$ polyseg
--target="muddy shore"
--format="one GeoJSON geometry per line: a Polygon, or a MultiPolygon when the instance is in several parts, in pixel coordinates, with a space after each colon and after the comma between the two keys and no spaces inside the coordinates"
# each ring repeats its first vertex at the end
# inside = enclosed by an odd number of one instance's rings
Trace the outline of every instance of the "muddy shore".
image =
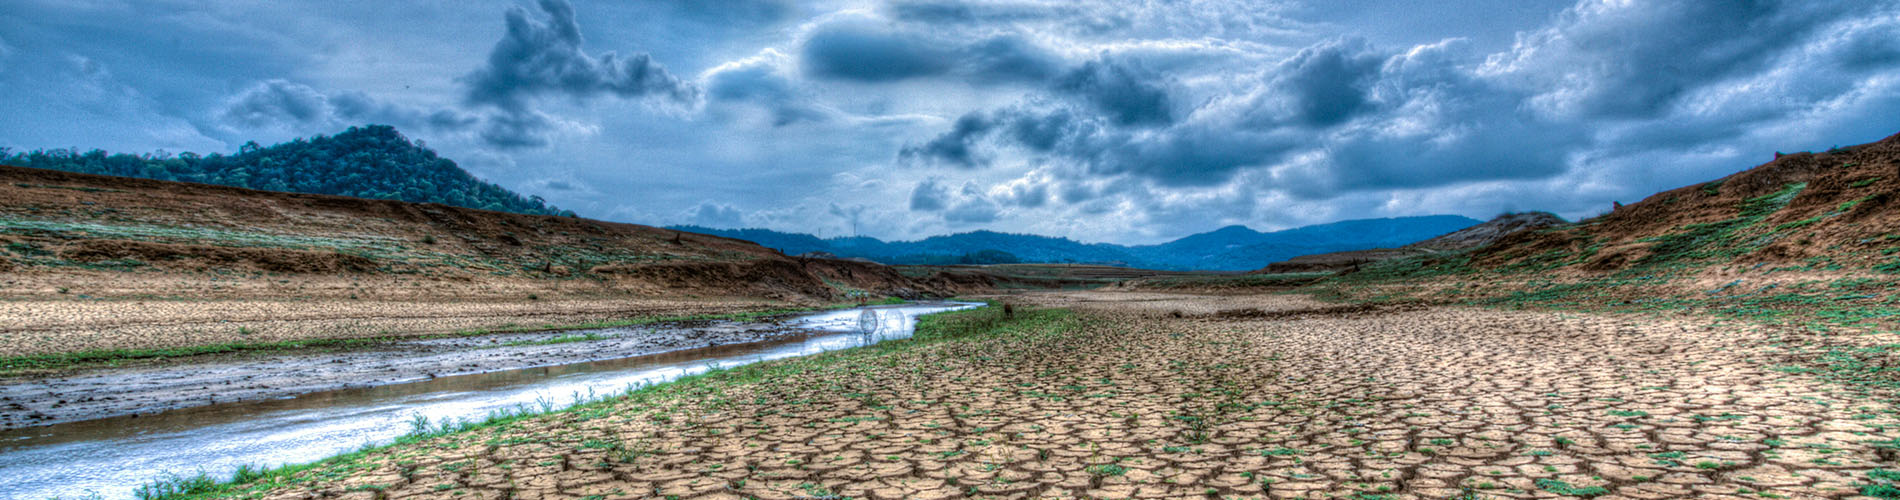
{"type": "Polygon", "coordinates": [[[694,348],[775,340],[805,334],[804,330],[788,323],[791,315],[760,321],[700,321],[602,329],[502,334],[392,342],[357,348],[215,355],[49,376],[0,378],[0,430],[32,427],[118,416],[150,414],[176,409],[239,401],[283,398],[305,393],[393,384],[425,379],[631,357],[694,348]],[[556,343],[537,343],[577,336],[591,339],[556,343]]]}

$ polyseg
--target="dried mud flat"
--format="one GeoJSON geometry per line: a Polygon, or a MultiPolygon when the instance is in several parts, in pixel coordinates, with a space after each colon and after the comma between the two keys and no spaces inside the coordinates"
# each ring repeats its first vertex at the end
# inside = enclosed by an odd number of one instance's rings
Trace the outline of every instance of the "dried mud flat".
{"type": "Polygon", "coordinates": [[[135,414],[146,414],[211,404],[281,398],[315,392],[401,383],[423,379],[624,358],[686,349],[767,341],[803,334],[803,330],[773,320],[763,321],[694,321],[587,330],[504,334],[386,342],[358,348],[216,355],[123,368],[90,370],[61,376],[0,378],[0,430],[135,414]]]}
{"type": "MultiPolygon", "coordinates": [[[[1018,299],[1071,307],[1075,313],[1025,308],[997,334],[899,349],[872,349],[781,363],[769,380],[714,378],[631,399],[439,438],[308,471],[267,498],[1184,498],[1838,498],[1855,496],[1867,470],[1891,463],[1868,442],[1900,438],[1900,423],[1888,407],[1837,384],[1779,369],[1759,333],[1654,318],[1443,308],[1253,317],[1220,314],[1214,306],[1172,315],[1193,297],[1133,295],[1123,304],[1099,293],[1023,296],[1018,299]]],[[[1304,298],[1206,298],[1211,303],[1275,312],[1310,308],[1304,298]]]]}

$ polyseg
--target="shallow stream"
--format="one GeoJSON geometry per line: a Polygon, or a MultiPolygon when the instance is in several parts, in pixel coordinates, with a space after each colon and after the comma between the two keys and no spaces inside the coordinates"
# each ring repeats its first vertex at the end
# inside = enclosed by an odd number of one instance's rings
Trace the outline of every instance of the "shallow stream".
{"type": "Polygon", "coordinates": [[[310,393],[281,399],[214,404],[134,417],[115,417],[0,432],[0,499],[131,498],[136,487],[169,474],[196,475],[201,471],[225,479],[241,465],[277,465],[309,462],[391,440],[411,430],[410,421],[420,414],[432,421],[481,418],[493,412],[523,407],[540,408],[545,402],[564,407],[579,398],[616,393],[645,384],[662,382],[713,369],[855,347],[911,336],[919,315],[975,307],[968,303],[921,303],[848,309],[811,314],[788,321],[787,326],[810,333],[778,340],[683,350],[646,356],[438,378],[391,385],[310,393]]]}

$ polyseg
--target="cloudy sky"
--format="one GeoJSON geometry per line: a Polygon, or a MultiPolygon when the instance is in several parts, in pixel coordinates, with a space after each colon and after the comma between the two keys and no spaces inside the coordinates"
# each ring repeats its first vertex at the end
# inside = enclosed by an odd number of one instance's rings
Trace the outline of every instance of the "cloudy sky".
{"type": "Polygon", "coordinates": [[[8,0],[0,19],[0,147],[228,152],[250,139],[266,144],[366,123],[390,123],[484,178],[596,218],[652,224],[680,223],[906,239],[978,228],[1037,233],[1094,241],[1151,243],[1235,223],[1266,230],[1351,218],[1446,214],[1487,218],[1502,211],[1539,209],[1580,218],[1667,188],[1708,180],[1767,161],[1773,153],[1869,142],[1900,131],[1900,0],[1477,0],[1431,7],[1413,0],[906,0],[885,2],[737,0],[463,0],[365,1],[8,0]]]}

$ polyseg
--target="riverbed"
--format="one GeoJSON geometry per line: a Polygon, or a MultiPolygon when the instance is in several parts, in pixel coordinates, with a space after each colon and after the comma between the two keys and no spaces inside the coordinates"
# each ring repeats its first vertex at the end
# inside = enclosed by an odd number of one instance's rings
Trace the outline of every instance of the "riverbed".
{"type": "Polygon", "coordinates": [[[241,465],[275,465],[308,462],[394,439],[410,430],[409,422],[419,416],[435,421],[479,418],[496,411],[557,406],[723,367],[849,348],[910,336],[919,315],[977,306],[969,303],[918,303],[827,311],[768,322],[722,322],[413,341],[367,350],[257,357],[198,366],[153,367],[40,381],[41,387],[18,383],[0,386],[0,403],[66,397],[60,407],[92,408],[63,416],[122,414],[0,431],[0,497],[19,498],[85,497],[130,498],[135,487],[168,474],[227,476],[241,465]]]}

